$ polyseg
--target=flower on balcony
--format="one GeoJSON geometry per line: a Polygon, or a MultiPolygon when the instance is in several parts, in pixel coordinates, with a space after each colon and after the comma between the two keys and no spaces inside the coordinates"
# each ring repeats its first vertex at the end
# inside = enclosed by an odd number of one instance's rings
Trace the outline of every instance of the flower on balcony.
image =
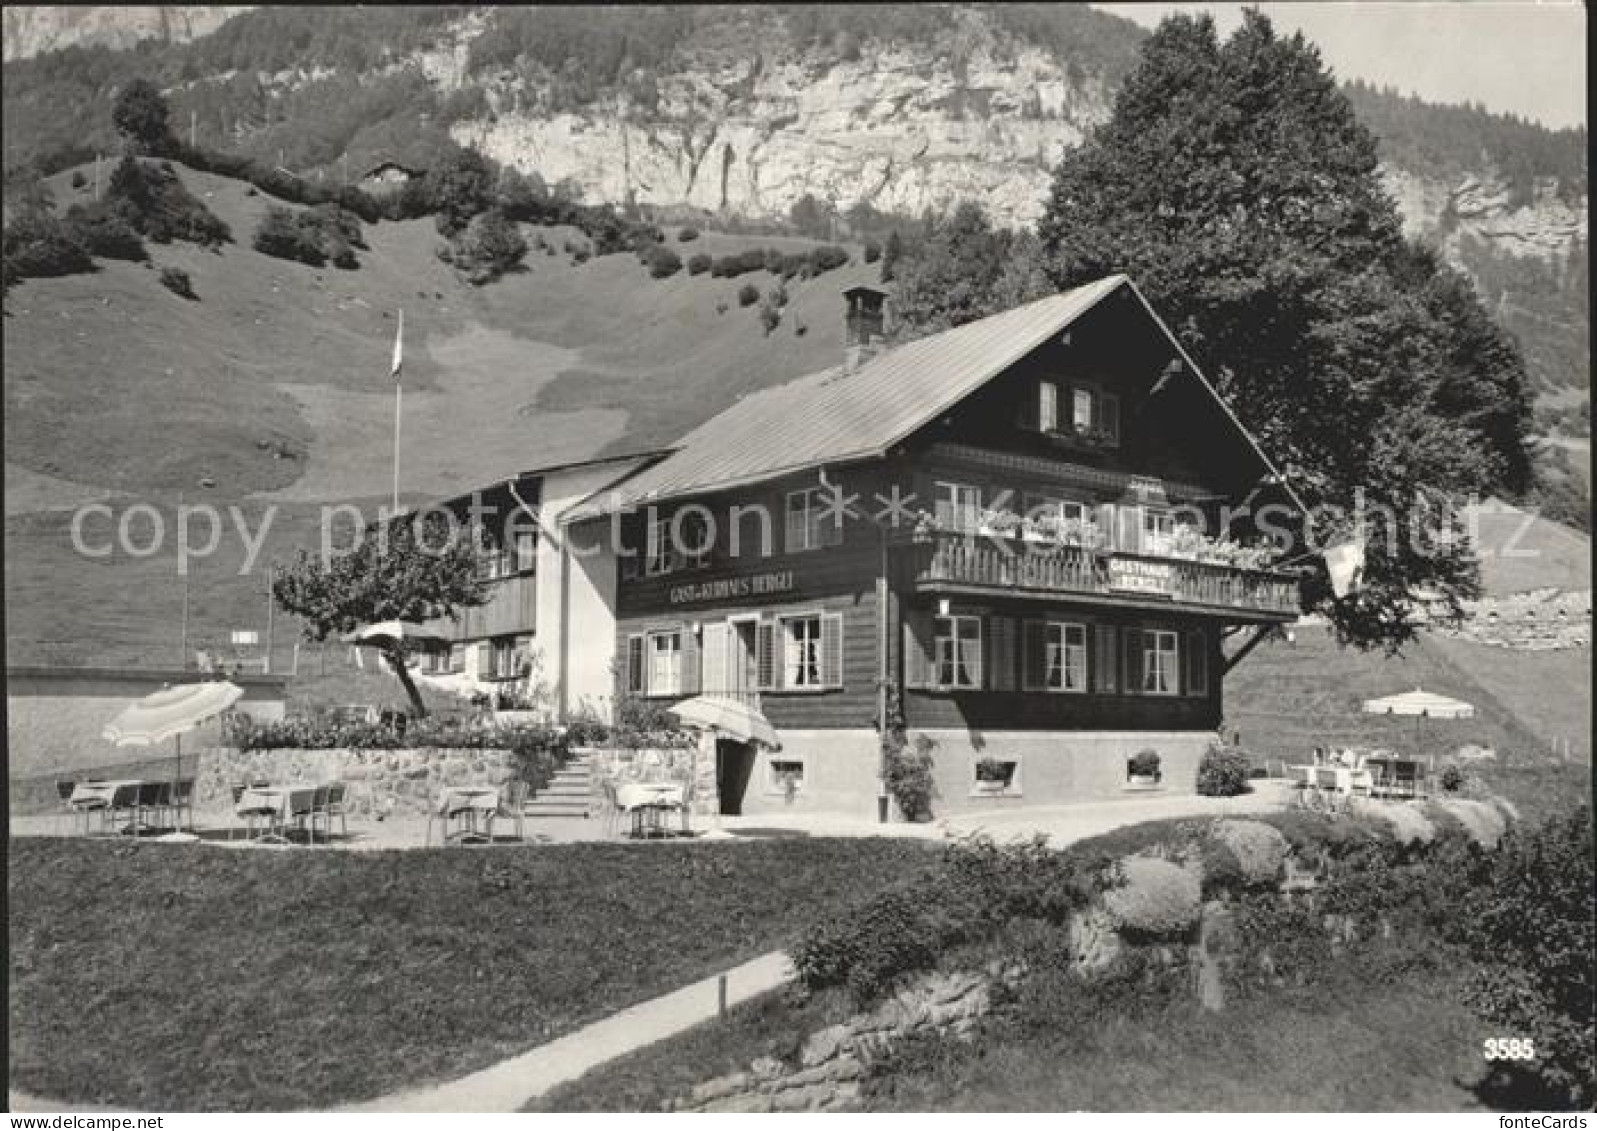
{"type": "Polygon", "coordinates": [[[1006,508],[984,508],[979,519],[979,529],[984,534],[1012,537],[1020,533],[1024,525],[1022,517],[1006,508]]]}
{"type": "Polygon", "coordinates": [[[1047,511],[1026,520],[1025,535],[1035,540],[1049,542],[1061,545],[1086,547],[1099,545],[1101,541],[1101,532],[1097,523],[1089,519],[1075,518],[1066,518],[1054,511],[1047,511]]]}

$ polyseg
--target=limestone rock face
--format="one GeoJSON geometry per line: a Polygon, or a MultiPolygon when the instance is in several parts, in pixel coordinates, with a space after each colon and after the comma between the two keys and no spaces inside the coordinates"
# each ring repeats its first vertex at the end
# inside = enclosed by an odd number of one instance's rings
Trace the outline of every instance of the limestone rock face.
{"type": "Polygon", "coordinates": [[[19,5],[5,7],[3,18],[3,57],[6,62],[72,46],[126,48],[148,38],[177,44],[209,34],[233,15],[248,10],[248,6],[148,6],[126,7],[102,6],[47,6],[19,5]]]}

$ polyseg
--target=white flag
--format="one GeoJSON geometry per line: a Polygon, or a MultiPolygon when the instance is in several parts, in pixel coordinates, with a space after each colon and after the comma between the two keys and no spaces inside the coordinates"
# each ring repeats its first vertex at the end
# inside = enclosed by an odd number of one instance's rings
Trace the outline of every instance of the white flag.
{"type": "Polygon", "coordinates": [[[1329,547],[1323,552],[1331,582],[1333,592],[1337,598],[1344,598],[1360,587],[1365,566],[1365,544],[1361,530],[1349,540],[1329,547]]]}
{"type": "Polygon", "coordinates": [[[400,309],[391,365],[391,376],[398,382],[400,378],[402,365],[403,333],[403,311],[400,309]]]}

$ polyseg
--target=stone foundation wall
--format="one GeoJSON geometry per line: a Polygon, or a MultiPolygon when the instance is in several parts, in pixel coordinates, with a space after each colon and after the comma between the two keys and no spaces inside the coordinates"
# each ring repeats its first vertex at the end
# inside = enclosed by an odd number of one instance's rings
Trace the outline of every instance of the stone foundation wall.
{"type": "Polygon", "coordinates": [[[517,761],[509,750],[444,748],[381,749],[273,749],[242,751],[225,747],[199,752],[194,804],[200,810],[219,811],[232,809],[232,785],[263,779],[278,784],[344,782],[350,786],[346,800],[356,816],[425,815],[443,785],[502,785],[516,776],[517,761]]]}
{"type": "Polygon", "coordinates": [[[690,812],[696,815],[712,815],[718,812],[715,748],[711,738],[706,751],[704,741],[698,747],[633,749],[623,748],[574,748],[573,753],[579,757],[588,757],[592,772],[593,787],[597,796],[606,780],[618,785],[628,781],[665,781],[684,785],[690,812]]]}

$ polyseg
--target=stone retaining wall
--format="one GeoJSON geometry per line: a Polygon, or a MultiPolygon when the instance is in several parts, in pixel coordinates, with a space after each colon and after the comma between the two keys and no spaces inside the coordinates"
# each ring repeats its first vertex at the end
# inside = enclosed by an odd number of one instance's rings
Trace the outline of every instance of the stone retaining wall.
{"type": "Polygon", "coordinates": [[[275,784],[345,782],[350,786],[346,800],[356,816],[425,815],[443,785],[502,785],[516,776],[517,761],[513,752],[501,749],[425,748],[389,749],[268,749],[243,751],[224,746],[199,752],[195,791],[195,807],[208,811],[231,810],[233,785],[263,778],[275,784]]]}

